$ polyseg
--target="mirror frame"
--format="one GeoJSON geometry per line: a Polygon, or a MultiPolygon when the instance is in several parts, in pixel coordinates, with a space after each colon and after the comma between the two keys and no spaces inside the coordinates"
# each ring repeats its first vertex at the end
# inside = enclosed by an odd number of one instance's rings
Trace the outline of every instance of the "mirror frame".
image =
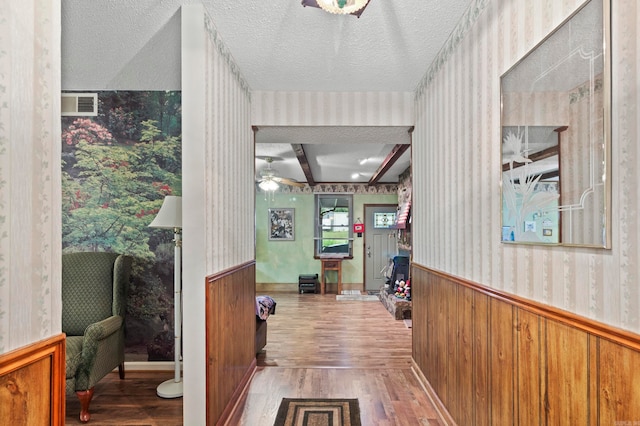
{"type": "MultiPolygon", "coordinates": [[[[549,34],[506,71],[500,76],[500,148],[501,156],[500,160],[501,218],[501,242],[508,244],[527,244],[531,245],[587,247],[611,249],[611,51],[610,0],[588,0],[566,19],[552,30],[549,34]],[[593,184],[602,183],[602,201],[598,209],[594,209],[593,217],[598,218],[598,223],[602,223],[602,232],[601,239],[596,242],[597,236],[594,231],[593,242],[576,243],[560,241],[556,242],[517,240],[510,240],[509,233],[505,233],[505,180],[503,165],[505,160],[503,145],[506,137],[503,133],[505,128],[517,126],[508,117],[505,112],[505,79],[529,57],[538,51],[540,53],[543,45],[554,35],[574,18],[580,11],[593,2],[601,4],[602,10],[602,40],[603,52],[602,91],[602,110],[589,117],[588,128],[593,128],[594,124],[593,117],[602,121],[603,131],[601,148],[597,150],[592,146],[590,150],[589,168],[594,175],[602,169],[602,177],[594,176],[591,188],[583,189],[583,197],[593,188],[593,184]]],[[[556,202],[556,207],[542,209],[548,212],[559,212],[559,228],[563,217],[568,210],[576,210],[575,207],[556,202]]],[[[531,87],[540,75],[535,78],[517,80],[518,85],[523,83],[531,87]]],[[[561,200],[562,191],[560,177],[558,177],[560,192],[556,198],[561,200]]],[[[524,122],[520,127],[536,126],[534,124],[524,122]]],[[[596,87],[593,78],[589,80],[596,87]]],[[[529,157],[523,149],[524,157],[529,157]]],[[[557,61],[554,65],[559,64],[563,61],[557,61]]],[[[562,169],[559,161],[558,168],[562,169]]],[[[511,166],[510,170],[516,170],[511,166]]],[[[525,221],[523,225],[529,223],[525,221]]]]}

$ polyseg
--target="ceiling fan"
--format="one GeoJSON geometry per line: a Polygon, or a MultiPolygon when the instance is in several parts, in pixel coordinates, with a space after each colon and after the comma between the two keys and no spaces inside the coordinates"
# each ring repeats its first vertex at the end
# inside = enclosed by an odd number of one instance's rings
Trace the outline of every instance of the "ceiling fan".
{"type": "Polygon", "coordinates": [[[264,159],[268,165],[258,172],[257,181],[259,187],[266,191],[274,191],[278,188],[280,184],[299,187],[304,187],[305,184],[288,178],[278,176],[279,174],[277,170],[272,167],[273,157],[265,157],[264,159]]]}

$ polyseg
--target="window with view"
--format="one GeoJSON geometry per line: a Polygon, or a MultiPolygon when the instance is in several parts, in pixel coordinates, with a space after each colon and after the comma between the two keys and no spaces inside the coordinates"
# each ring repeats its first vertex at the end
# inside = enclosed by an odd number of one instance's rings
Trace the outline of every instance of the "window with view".
{"type": "Polygon", "coordinates": [[[316,256],[344,256],[348,257],[352,256],[352,225],[353,221],[352,216],[352,195],[318,194],[315,201],[316,207],[315,252],[316,256]]]}

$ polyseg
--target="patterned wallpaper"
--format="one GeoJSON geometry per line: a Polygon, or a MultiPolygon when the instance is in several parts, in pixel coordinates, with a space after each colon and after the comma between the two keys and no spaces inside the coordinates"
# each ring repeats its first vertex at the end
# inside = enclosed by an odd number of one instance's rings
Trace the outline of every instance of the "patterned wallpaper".
{"type": "Polygon", "coordinates": [[[39,0],[24,2],[0,2],[0,332],[0,354],[56,334],[61,331],[60,270],[61,234],[60,217],[60,27],[60,3],[52,0],[39,0]]]}
{"type": "Polygon", "coordinates": [[[414,195],[413,232],[413,259],[416,263],[544,303],[635,332],[640,332],[640,294],[638,277],[640,270],[640,227],[638,182],[640,167],[638,117],[640,113],[639,81],[640,25],[640,4],[635,0],[616,0],[612,2],[613,55],[612,136],[612,250],[560,247],[508,245],[500,243],[500,96],[499,77],[582,4],[582,0],[548,0],[542,1],[492,0],[475,2],[416,90],[416,124],[413,142],[413,183],[414,195]]]}
{"type": "Polygon", "coordinates": [[[264,125],[279,126],[348,126],[392,126],[413,125],[414,119],[414,110],[413,93],[409,92],[276,92],[254,91],[252,95],[252,124],[256,126],[264,125]]]}
{"type": "Polygon", "coordinates": [[[339,193],[368,194],[377,195],[396,194],[397,192],[398,185],[393,183],[370,185],[366,184],[340,183],[321,183],[312,187],[306,184],[302,187],[288,186],[284,186],[278,189],[277,193],[294,194],[334,193],[339,193]]]}

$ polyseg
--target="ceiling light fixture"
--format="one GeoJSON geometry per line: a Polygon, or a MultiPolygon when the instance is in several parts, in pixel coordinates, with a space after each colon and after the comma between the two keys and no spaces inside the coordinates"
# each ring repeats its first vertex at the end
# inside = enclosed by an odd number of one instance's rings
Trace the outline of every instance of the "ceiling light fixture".
{"type": "Polygon", "coordinates": [[[317,0],[318,6],[327,12],[335,14],[351,14],[359,11],[364,8],[367,4],[369,0],[317,0]]]}
{"type": "Polygon", "coordinates": [[[264,191],[265,195],[265,200],[271,199],[271,201],[275,201],[275,193],[279,188],[279,184],[274,180],[270,178],[267,178],[262,180],[262,181],[258,183],[258,187],[264,191]]]}
{"type": "Polygon", "coordinates": [[[368,158],[361,158],[363,159],[359,159],[358,161],[360,165],[364,165],[368,160],[368,158]]]}
{"type": "Polygon", "coordinates": [[[351,176],[352,179],[356,179],[360,177],[362,175],[359,173],[353,173],[351,176]]]}
{"type": "Polygon", "coordinates": [[[272,191],[276,191],[279,187],[278,183],[273,180],[269,179],[268,179],[261,181],[258,185],[263,191],[267,192],[272,191]]]}

